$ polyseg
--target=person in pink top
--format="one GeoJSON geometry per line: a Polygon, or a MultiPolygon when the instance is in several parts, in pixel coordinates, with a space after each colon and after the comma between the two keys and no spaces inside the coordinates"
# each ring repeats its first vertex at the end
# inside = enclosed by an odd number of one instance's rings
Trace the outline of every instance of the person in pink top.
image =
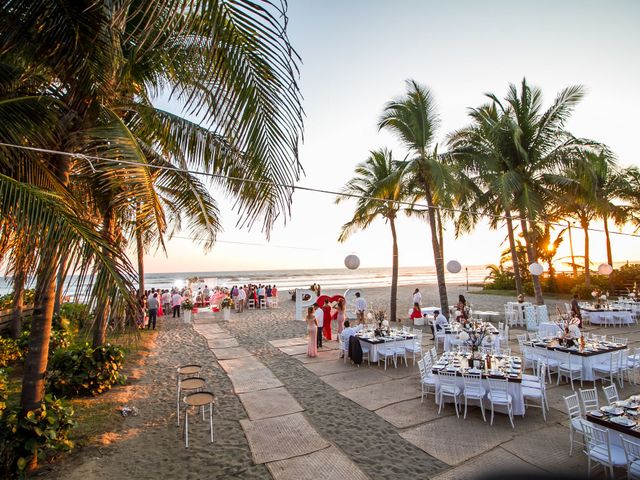
{"type": "Polygon", "coordinates": [[[183,297],[176,291],[172,297],[173,317],[171,318],[176,318],[176,315],[179,319],[180,317],[180,310],[183,299],[183,297]]]}
{"type": "Polygon", "coordinates": [[[316,318],[314,314],[314,307],[308,307],[307,313],[306,320],[308,327],[308,337],[309,335],[307,354],[310,357],[317,357],[317,341],[318,329],[317,322],[316,318]]]}

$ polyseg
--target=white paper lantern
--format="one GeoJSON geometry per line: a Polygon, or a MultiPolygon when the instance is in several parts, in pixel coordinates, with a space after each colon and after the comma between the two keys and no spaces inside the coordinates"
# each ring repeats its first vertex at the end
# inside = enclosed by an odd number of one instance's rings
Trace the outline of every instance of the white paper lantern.
{"type": "Polygon", "coordinates": [[[543,266],[538,263],[531,263],[528,268],[531,274],[535,276],[541,276],[544,270],[543,266]]]}
{"type": "Polygon", "coordinates": [[[608,264],[604,263],[599,265],[598,269],[598,273],[601,275],[610,275],[613,271],[613,267],[608,264]]]}
{"type": "Polygon", "coordinates": [[[357,269],[360,265],[360,261],[359,257],[353,254],[350,254],[345,258],[344,263],[347,268],[351,270],[353,270],[357,269]]]}
{"type": "Polygon", "coordinates": [[[462,267],[460,263],[461,262],[459,262],[455,260],[450,260],[446,265],[447,270],[451,273],[455,274],[460,272],[462,267]]]}

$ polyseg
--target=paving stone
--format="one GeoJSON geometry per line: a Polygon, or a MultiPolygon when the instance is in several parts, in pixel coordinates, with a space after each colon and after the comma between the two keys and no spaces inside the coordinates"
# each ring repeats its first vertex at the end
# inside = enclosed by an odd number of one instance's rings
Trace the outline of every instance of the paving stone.
{"type": "Polygon", "coordinates": [[[370,410],[376,410],[385,406],[402,401],[420,397],[421,391],[419,382],[412,378],[393,380],[390,381],[344,391],[341,394],[362,406],[370,410]]]}
{"type": "Polygon", "coordinates": [[[235,393],[242,393],[279,387],[283,385],[267,367],[254,357],[244,357],[233,359],[219,361],[220,366],[224,369],[233,384],[235,393]]]}
{"type": "Polygon", "coordinates": [[[504,429],[494,428],[480,420],[481,426],[470,418],[464,419],[452,415],[447,417],[424,424],[400,433],[402,437],[427,453],[450,465],[456,465],[473,457],[487,452],[513,437],[514,433],[504,429]],[[446,434],[447,441],[443,439],[443,434],[446,434]]]}
{"type": "Polygon", "coordinates": [[[544,474],[540,469],[524,461],[503,449],[498,447],[488,452],[473,459],[463,463],[459,467],[449,469],[432,477],[433,480],[488,480],[495,477],[500,474],[507,475],[502,478],[517,478],[529,474],[529,475],[544,474]]]}
{"type": "Polygon", "coordinates": [[[250,419],[255,420],[272,417],[286,415],[302,411],[303,409],[291,394],[284,387],[276,388],[238,394],[250,419]]]}
{"type": "Polygon", "coordinates": [[[425,396],[423,404],[419,398],[405,401],[386,406],[374,412],[393,425],[398,428],[405,428],[421,424],[448,415],[455,415],[453,411],[442,412],[440,417],[437,412],[437,405],[435,404],[433,395],[429,396],[425,396]]]}
{"type": "Polygon", "coordinates": [[[212,349],[223,348],[238,347],[239,345],[236,339],[232,337],[229,338],[212,340],[207,340],[208,346],[212,349]]]}
{"type": "Polygon", "coordinates": [[[349,362],[345,363],[343,359],[339,359],[335,361],[329,361],[316,363],[304,364],[304,367],[313,373],[319,376],[329,375],[335,373],[352,371],[358,368],[357,366],[352,364],[349,362]]]}
{"type": "Polygon", "coordinates": [[[346,372],[323,376],[321,379],[339,391],[347,390],[373,384],[389,381],[390,379],[379,372],[368,368],[357,368],[357,366],[355,371],[346,372]]]}
{"type": "Polygon", "coordinates": [[[317,480],[321,478],[324,480],[366,480],[368,477],[345,455],[336,448],[332,446],[307,455],[265,464],[275,480],[317,480]]]}
{"type": "Polygon", "coordinates": [[[302,413],[296,413],[289,415],[276,417],[253,421],[245,419],[240,421],[250,446],[255,463],[258,464],[282,460],[307,454],[327,447],[331,445],[319,435],[315,429],[311,426],[302,413]]]}
{"type": "Polygon", "coordinates": [[[295,355],[306,354],[308,347],[306,344],[304,345],[288,346],[279,348],[282,352],[288,355],[295,355]]]}
{"type": "Polygon", "coordinates": [[[579,473],[586,476],[587,472],[587,461],[585,456],[578,454],[568,457],[569,441],[569,429],[560,425],[553,425],[528,434],[519,436],[512,440],[501,445],[501,447],[522,459],[551,473],[557,473],[574,474],[579,473]]]}
{"type": "Polygon", "coordinates": [[[253,355],[243,347],[230,347],[228,348],[222,348],[210,349],[214,354],[218,360],[222,360],[238,358],[250,356],[253,355]]]}
{"type": "Polygon", "coordinates": [[[293,356],[296,359],[303,363],[314,363],[327,361],[332,360],[337,360],[339,357],[339,352],[336,350],[331,350],[329,351],[319,351],[317,357],[308,357],[306,354],[293,356]]]}
{"type": "Polygon", "coordinates": [[[295,338],[275,340],[268,341],[271,345],[277,348],[291,346],[302,345],[306,345],[309,340],[305,337],[295,337],[295,338]]]}

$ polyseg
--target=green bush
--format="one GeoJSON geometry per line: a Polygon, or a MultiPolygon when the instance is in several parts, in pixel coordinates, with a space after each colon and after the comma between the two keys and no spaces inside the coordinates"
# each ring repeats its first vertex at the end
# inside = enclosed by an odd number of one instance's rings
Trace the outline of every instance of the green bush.
{"type": "Polygon", "coordinates": [[[592,286],[594,285],[588,286],[584,284],[575,285],[571,290],[572,296],[577,294],[580,299],[585,300],[592,300],[592,293],[596,287],[592,286]]]}
{"type": "Polygon", "coordinates": [[[8,398],[7,389],[7,375],[4,369],[0,369],[0,419],[1,419],[6,408],[6,403],[8,398]]]}
{"type": "MultiPolygon", "coordinates": [[[[4,295],[0,296],[0,310],[4,310],[12,308],[13,304],[13,293],[9,293],[4,295]]],[[[30,306],[34,304],[35,290],[33,289],[27,289],[24,293],[23,302],[25,306],[30,306]]]]}
{"type": "Polygon", "coordinates": [[[34,458],[38,459],[53,451],[67,451],[72,449],[74,445],[68,436],[75,423],[72,419],[74,412],[72,407],[65,405],[62,401],[47,394],[40,408],[23,413],[18,405],[7,411],[0,421],[0,463],[6,476],[17,473],[23,476],[27,466],[34,458]]]}
{"type": "MultiPolygon", "coordinates": [[[[51,356],[57,350],[61,348],[66,349],[70,346],[74,337],[74,333],[71,330],[63,328],[59,325],[53,326],[50,334],[49,347],[49,355],[51,356]]],[[[31,326],[29,322],[24,322],[20,337],[16,341],[17,345],[24,355],[28,350],[30,331],[31,326]]]]}
{"type": "Polygon", "coordinates": [[[19,344],[16,340],[9,338],[0,337],[0,368],[4,368],[8,366],[12,363],[16,361],[21,359],[23,355],[23,350],[21,349],[19,344]]]}
{"type": "Polygon", "coordinates": [[[515,290],[515,277],[513,272],[504,268],[503,265],[488,265],[489,273],[485,280],[487,280],[483,286],[483,289],[488,290],[515,290]]]}
{"type": "Polygon", "coordinates": [[[49,391],[64,396],[98,395],[109,389],[115,384],[123,384],[126,380],[126,376],[121,373],[125,357],[124,351],[119,347],[108,344],[95,348],[87,343],[80,345],[73,346],[68,349],[59,349],[52,356],[49,365],[47,378],[49,391]]]}
{"type": "Polygon", "coordinates": [[[80,303],[65,303],[61,305],[60,312],[56,320],[61,329],[69,330],[75,332],[82,329],[86,326],[91,325],[92,321],[92,317],[88,305],[80,303]]]}

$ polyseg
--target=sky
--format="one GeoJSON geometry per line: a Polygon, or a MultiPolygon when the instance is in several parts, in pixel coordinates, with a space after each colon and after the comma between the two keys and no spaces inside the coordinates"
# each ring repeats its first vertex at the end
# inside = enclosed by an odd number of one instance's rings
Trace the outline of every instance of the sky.
{"type": "MultiPolygon", "coordinates": [[[[407,153],[389,133],[377,131],[377,121],[386,102],[404,93],[406,79],[414,79],[432,90],[442,124],[436,136],[441,143],[449,132],[469,124],[468,108],[485,104],[487,91],[503,98],[510,83],[519,83],[523,78],[542,89],[547,107],[560,90],[570,85],[583,84],[588,93],[566,126],[574,135],[604,142],[615,152],[621,165],[640,165],[634,132],[640,105],[640,89],[636,88],[640,72],[640,28],[640,1],[517,1],[324,0],[289,0],[288,25],[291,43],[302,58],[300,82],[305,113],[304,141],[300,146],[300,160],[306,173],[298,184],[337,191],[351,178],[355,165],[365,160],[371,150],[388,146],[398,160],[407,153]]],[[[235,229],[237,219],[228,200],[217,194],[224,229],[219,242],[208,254],[187,239],[173,239],[167,243],[167,252],[151,252],[146,258],[147,272],[160,272],[333,268],[342,266],[345,255],[356,253],[365,267],[386,267],[391,265],[391,236],[389,226],[381,220],[340,245],[337,241],[341,225],[350,220],[355,203],[347,201],[335,206],[333,196],[296,191],[290,217],[276,225],[268,242],[259,227],[251,231],[235,229]]],[[[451,224],[445,233],[445,261],[456,259],[467,266],[497,263],[506,231],[491,231],[483,224],[472,233],[456,239],[451,224]]],[[[428,225],[422,220],[401,218],[398,223],[400,266],[431,266],[433,261],[428,225]]],[[[614,261],[640,260],[640,238],[612,236],[614,261]]],[[[592,259],[597,263],[605,260],[604,234],[591,233],[592,259]]],[[[575,254],[582,254],[583,235],[573,229],[575,254]]],[[[159,98],[158,107],[175,110],[178,106],[159,98]]],[[[567,239],[560,248],[558,258],[569,254],[567,239]]]]}

